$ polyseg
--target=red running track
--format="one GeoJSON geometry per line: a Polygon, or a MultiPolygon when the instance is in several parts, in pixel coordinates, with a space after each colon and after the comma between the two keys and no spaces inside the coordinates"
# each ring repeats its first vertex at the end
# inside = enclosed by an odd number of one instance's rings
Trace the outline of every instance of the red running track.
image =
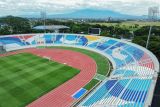
{"type": "Polygon", "coordinates": [[[73,94],[81,88],[85,86],[94,76],[96,73],[96,64],[94,60],[86,55],[85,55],[81,53],[68,50],[58,49],[27,49],[18,51],[14,52],[11,52],[5,55],[9,55],[24,52],[28,52],[39,56],[44,57],[44,56],[49,57],[53,60],[60,63],[65,63],[70,66],[71,66],[80,70],[80,73],[78,74],[74,77],[58,87],[44,95],[38,99],[32,102],[31,104],[27,105],[27,107],[67,107],[71,106],[74,101],[75,101],[72,97],[73,94]]]}

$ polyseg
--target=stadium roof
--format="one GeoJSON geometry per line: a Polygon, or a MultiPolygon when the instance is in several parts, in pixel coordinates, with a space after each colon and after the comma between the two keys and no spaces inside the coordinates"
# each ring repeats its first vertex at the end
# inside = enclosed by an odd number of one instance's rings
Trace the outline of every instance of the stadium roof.
{"type": "Polygon", "coordinates": [[[60,25],[45,25],[47,26],[39,25],[41,26],[37,26],[33,27],[33,29],[38,30],[54,30],[65,29],[69,29],[69,27],[68,26],[60,25]]]}

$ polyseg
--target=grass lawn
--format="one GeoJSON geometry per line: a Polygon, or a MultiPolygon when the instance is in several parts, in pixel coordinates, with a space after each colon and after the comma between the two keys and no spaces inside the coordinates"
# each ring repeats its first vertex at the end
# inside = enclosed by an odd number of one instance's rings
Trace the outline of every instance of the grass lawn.
{"type": "Polygon", "coordinates": [[[76,75],[80,72],[79,70],[56,62],[50,61],[46,59],[27,53],[23,53],[19,54],[13,55],[6,57],[0,57],[0,107],[23,107],[28,104],[35,100],[46,93],[57,87],[70,79],[76,75]]]}
{"type": "Polygon", "coordinates": [[[92,79],[84,88],[88,90],[89,90],[95,86],[95,85],[100,81],[96,79],[92,79]]]}
{"type": "Polygon", "coordinates": [[[105,22],[101,23],[90,23],[91,25],[100,24],[98,25],[110,26],[114,26],[118,24],[120,24],[121,27],[123,27],[123,25],[128,26],[134,26],[136,24],[140,26],[140,27],[147,26],[160,26],[160,22],[151,22],[137,21],[124,21],[126,22],[118,23],[103,23],[105,22]]]}

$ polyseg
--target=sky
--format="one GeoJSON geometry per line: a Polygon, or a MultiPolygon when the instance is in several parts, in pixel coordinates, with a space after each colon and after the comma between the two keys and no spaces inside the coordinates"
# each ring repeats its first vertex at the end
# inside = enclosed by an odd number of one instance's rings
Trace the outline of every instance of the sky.
{"type": "Polygon", "coordinates": [[[13,15],[36,15],[40,14],[40,11],[44,11],[44,9],[47,13],[48,14],[60,14],[67,13],[83,9],[95,9],[106,10],[110,10],[122,13],[124,14],[141,16],[142,15],[147,15],[148,13],[148,7],[155,6],[160,6],[160,0],[0,0],[0,16],[13,15]]]}

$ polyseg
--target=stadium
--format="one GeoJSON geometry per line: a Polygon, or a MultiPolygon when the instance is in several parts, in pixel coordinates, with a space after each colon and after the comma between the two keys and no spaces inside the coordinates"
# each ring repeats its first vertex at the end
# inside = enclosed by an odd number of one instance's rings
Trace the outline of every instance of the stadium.
{"type": "Polygon", "coordinates": [[[23,106],[32,107],[149,107],[151,104],[156,83],[159,71],[159,63],[156,57],[148,50],[138,45],[118,39],[100,36],[77,34],[55,33],[42,33],[38,34],[22,34],[14,35],[0,36],[0,58],[0,103],[0,107],[19,107],[23,106]]]}

